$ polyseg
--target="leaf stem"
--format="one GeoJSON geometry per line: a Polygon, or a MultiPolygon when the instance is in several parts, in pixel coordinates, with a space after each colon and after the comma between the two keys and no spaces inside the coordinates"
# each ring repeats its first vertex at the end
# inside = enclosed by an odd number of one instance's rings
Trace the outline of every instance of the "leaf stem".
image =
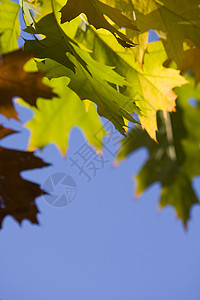
{"type": "Polygon", "coordinates": [[[169,112],[165,112],[167,113],[164,116],[164,121],[166,129],[166,134],[169,146],[168,147],[169,157],[170,157],[172,161],[176,161],[177,159],[176,151],[175,149],[174,142],[173,131],[171,121],[170,113],[169,112]]]}

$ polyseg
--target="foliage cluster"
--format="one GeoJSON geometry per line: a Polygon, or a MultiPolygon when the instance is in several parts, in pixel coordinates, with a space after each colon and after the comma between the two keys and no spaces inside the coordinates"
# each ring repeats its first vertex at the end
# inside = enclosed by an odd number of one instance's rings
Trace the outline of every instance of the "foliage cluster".
{"type": "MultiPolygon", "coordinates": [[[[11,215],[19,222],[26,218],[32,222],[37,223],[35,198],[42,192],[39,186],[21,178],[20,171],[41,167],[46,165],[42,160],[34,156],[34,151],[54,142],[65,156],[70,129],[74,126],[79,126],[83,131],[87,140],[99,151],[103,146],[104,131],[99,142],[94,137],[94,133],[101,125],[101,117],[107,118],[122,135],[121,147],[116,159],[119,162],[140,147],[148,147],[149,157],[137,176],[137,195],[158,180],[161,184],[160,206],[173,205],[178,216],[186,227],[192,205],[199,202],[192,185],[193,177],[200,175],[200,84],[200,0],[184,0],[180,1],[168,0],[69,0],[22,0],[17,3],[7,0],[0,1],[0,113],[9,118],[13,118],[19,121],[12,97],[21,97],[20,103],[29,106],[34,112],[34,117],[25,125],[31,132],[28,151],[19,151],[0,148],[1,173],[0,178],[0,225],[6,215],[11,215]],[[21,30],[19,19],[20,10],[27,26],[23,31],[27,33],[21,50],[17,43],[21,30]],[[148,43],[149,30],[155,30],[160,40],[148,43]]],[[[1,125],[0,130],[0,139],[14,132],[1,125]]]]}

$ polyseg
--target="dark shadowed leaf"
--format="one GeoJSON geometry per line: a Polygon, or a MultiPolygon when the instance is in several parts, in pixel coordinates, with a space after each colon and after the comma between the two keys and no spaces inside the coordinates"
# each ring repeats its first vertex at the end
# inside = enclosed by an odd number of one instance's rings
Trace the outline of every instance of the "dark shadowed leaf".
{"type": "Polygon", "coordinates": [[[183,67],[183,72],[191,71],[193,72],[195,77],[196,83],[200,82],[200,49],[196,48],[193,48],[189,49],[184,52],[183,67]]]}
{"type": "MultiPolygon", "coordinates": [[[[37,215],[38,211],[37,207],[35,203],[35,198],[42,194],[42,191],[38,185],[34,183],[24,180],[20,175],[21,171],[33,169],[40,168],[44,166],[48,166],[48,164],[43,162],[42,160],[34,156],[32,152],[27,152],[12,150],[7,149],[0,147],[0,229],[3,219],[8,215],[10,215],[16,220],[20,223],[25,219],[27,219],[33,223],[38,223],[36,215],[37,215]]],[[[4,128],[0,125],[0,139],[1,139],[14,132],[10,129],[4,128]]]]}
{"type": "Polygon", "coordinates": [[[71,54],[75,56],[77,60],[80,64],[82,66],[87,70],[86,62],[82,59],[74,49],[75,42],[66,34],[63,31],[57,22],[54,13],[47,15],[38,22],[35,30],[31,27],[29,27],[23,31],[34,34],[42,34],[46,37],[44,39],[26,40],[24,47],[26,51],[30,51],[36,53],[36,56],[40,58],[49,58],[53,59],[58,62],[75,72],[75,67],[72,61],[69,59],[68,54],[71,54]]]}
{"type": "Polygon", "coordinates": [[[116,24],[121,28],[122,27],[131,28],[129,29],[138,30],[132,23],[130,19],[125,16],[117,9],[105,4],[98,0],[68,0],[65,6],[61,10],[61,23],[68,22],[80,15],[82,12],[87,16],[89,24],[94,26],[97,29],[102,28],[106,29],[116,36],[118,40],[123,47],[130,47],[136,45],[132,41],[127,38],[123,33],[116,29],[116,27],[110,24],[107,20],[104,15],[108,17],[116,24]]]}

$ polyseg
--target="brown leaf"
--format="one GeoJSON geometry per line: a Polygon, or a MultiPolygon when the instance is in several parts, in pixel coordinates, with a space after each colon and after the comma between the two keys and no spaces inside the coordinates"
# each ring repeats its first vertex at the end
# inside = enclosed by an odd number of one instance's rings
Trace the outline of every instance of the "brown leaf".
{"type": "Polygon", "coordinates": [[[11,134],[17,132],[12,130],[13,129],[5,128],[0,124],[0,139],[1,139],[11,134]]]}
{"type": "Polygon", "coordinates": [[[28,53],[21,50],[18,50],[7,54],[0,57],[0,113],[5,115],[6,117],[11,118],[11,117],[17,119],[17,114],[13,106],[12,101],[13,97],[17,96],[22,98],[30,104],[36,106],[36,101],[37,97],[47,98],[51,99],[52,97],[57,96],[55,93],[53,93],[51,88],[43,84],[42,81],[44,74],[40,72],[26,72],[23,68],[24,64],[31,58],[34,56],[32,53],[28,53]]]}
{"type": "MultiPolygon", "coordinates": [[[[42,160],[34,156],[32,152],[26,152],[14,150],[7,149],[0,147],[0,229],[3,219],[8,215],[10,215],[17,220],[20,224],[23,219],[27,219],[34,223],[38,223],[36,215],[37,215],[38,211],[37,207],[35,203],[35,198],[43,193],[38,184],[36,184],[23,179],[20,175],[21,171],[38,168],[45,166],[48,166],[48,164],[43,162],[42,160]]],[[[1,139],[15,132],[13,130],[5,128],[0,124],[0,139],[1,139]]]]}
{"type": "Polygon", "coordinates": [[[38,211],[37,207],[35,203],[35,198],[43,193],[39,186],[39,185],[25,180],[20,176],[20,172],[26,170],[44,167],[49,165],[43,162],[42,160],[34,156],[32,152],[26,152],[1,148],[0,149],[0,163],[1,161],[0,170],[0,228],[3,220],[7,215],[11,215],[16,220],[20,223],[25,219],[27,219],[33,223],[38,223],[36,215],[37,215],[38,211]]]}

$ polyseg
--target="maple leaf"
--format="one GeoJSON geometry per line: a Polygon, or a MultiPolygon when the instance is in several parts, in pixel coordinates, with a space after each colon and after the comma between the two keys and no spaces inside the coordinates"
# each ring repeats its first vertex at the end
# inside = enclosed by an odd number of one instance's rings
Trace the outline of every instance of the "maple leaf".
{"type": "Polygon", "coordinates": [[[46,86],[42,83],[42,79],[44,74],[40,72],[26,72],[23,68],[24,64],[31,58],[33,57],[33,53],[26,53],[21,50],[16,50],[16,51],[0,56],[0,113],[4,115],[9,118],[12,117],[17,119],[17,114],[13,106],[12,101],[12,97],[17,96],[21,97],[26,101],[32,105],[36,105],[36,98],[40,96],[44,98],[51,98],[56,95],[50,87],[46,86]]]}
{"type": "Polygon", "coordinates": [[[68,0],[66,4],[60,11],[62,15],[61,18],[61,23],[68,22],[80,15],[83,12],[87,17],[89,24],[94,26],[97,29],[102,28],[106,29],[112,33],[115,37],[118,36],[117,39],[122,46],[127,47],[134,46],[135,44],[125,36],[122,32],[118,30],[108,22],[104,16],[105,15],[108,17],[116,24],[120,27],[124,27],[129,28],[133,30],[138,30],[132,23],[130,19],[125,16],[117,9],[105,4],[98,0],[68,0]]]}
{"type": "Polygon", "coordinates": [[[152,140],[145,131],[134,128],[123,142],[122,148],[118,155],[118,161],[123,159],[132,152],[141,147],[146,146],[149,152],[149,158],[144,165],[136,177],[137,185],[136,195],[139,195],[148,187],[155,182],[159,181],[162,185],[160,203],[160,208],[170,204],[175,208],[178,218],[180,218],[186,227],[190,216],[191,207],[195,204],[200,204],[193,188],[192,183],[193,176],[200,175],[200,149],[199,151],[200,135],[199,129],[200,123],[200,100],[199,96],[200,84],[196,90],[194,83],[191,79],[187,78],[192,82],[180,88],[176,88],[176,92],[179,97],[177,101],[177,112],[167,116],[165,119],[160,111],[158,114],[158,132],[157,137],[158,143],[152,140]],[[191,97],[197,97],[197,107],[191,107],[188,101],[191,97]]]}
{"type": "Polygon", "coordinates": [[[0,52],[1,54],[9,52],[18,49],[18,46],[17,41],[19,37],[20,33],[20,26],[18,17],[20,9],[20,8],[19,4],[17,4],[11,1],[5,0],[1,0],[0,5],[0,21],[1,19],[0,26],[0,52]]]}
{"type": "MultiPolygon", "coordinates": [[[[14,150],[11,150],[0,147],[0,229],[3,219],[8,215],[10,215],[16,220],[20,223],[25,219],[29,220],[33,223],[38,223],[36,215],[37,215],[38,211],[37,207],[35,203],[35,198],[44,193],[37,184],[27,181],[21,178],[20,173],[21,171],[33,169],[40,168],[44,166],[48,166],[48,164],[43,162],[42,160],[34,156],[32,152],[26,152],[14,150]]],[[[0,139],[1,139],[14,132],[14,131],[10,129],[4,128],[0,124],[0,139]]]]}
{"type": "Polygon", "coordinates": [[[156,117],[156,113],[158,110],[169,111],[175,110],[175,101],[177,97],[173,90],[174,87],[187,83],[184,77],[180,76],[180,71],[163,67],[163,63],[166,59],[166,54],[160,41],[148,44],[148,53],[145,55],[143,69],[140,68],[139,64],[135,61],[131,51],[123,52],[112,36],[104,31],[97,31],[88,26],[82,30],[80,25],[76,37],[78,42],[89,48],[92,52],[91,56],[96,60],[102,63],[116,66],[115,71],[126,78],[129,83],[126,88],[121,91],[124,95],[132,97],[139,108],[141,112],[140,119],[142,125],[153,139],[156,139],[157,122],[156,117]]]}
{"type": "Polygon", "coordinates": [[[100,150],[102,146],[105,131],[102,129],[100,135],[97,140],[94,135],[102,126],[94,104],[91,101],[86,113],[86,107],[83,101],[71,90],[67,86],[69,83],[69,79],[65,77],[50,80],[51,85],[59,96],[59,98],[53,98],[52,101],[44,101],[44,99],[39,98],[37,101],[37,108],[32,108],[34,112],[34,116],[32,120],[27,123],[26,126],[31,132],[29,146],[29,150],[32,150],[36,148],[42,148],[48,144],[53,142],[57,144],[63,154],[65,154],[71,129],[75,126],[79,126],[84,132],[89,143],[93,144],[96,148],[100,150]]]}

